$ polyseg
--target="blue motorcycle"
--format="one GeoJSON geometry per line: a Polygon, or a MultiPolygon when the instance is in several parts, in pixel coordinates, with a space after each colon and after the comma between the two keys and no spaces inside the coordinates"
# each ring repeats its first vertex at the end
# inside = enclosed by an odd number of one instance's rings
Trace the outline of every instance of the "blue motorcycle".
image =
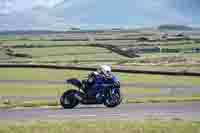
{"type": "Polygon", "coordinates": [[[79,89],[71,89],[63,93],[63,94],[60,98],[60,103],[62,107],[66,109],[70,109],[73,108],[79,104],[89,105],[92,104],[103,104],[107,107],[115,107],[121,103],[122,102],[122,98],[120,90],[120,83],[114,75],[111,78],[107,79],[97,78],[91,82],[90,79],[84,80],[72,79],[66,80],[67,84],[70,84],[78,88],[79,89]]]}

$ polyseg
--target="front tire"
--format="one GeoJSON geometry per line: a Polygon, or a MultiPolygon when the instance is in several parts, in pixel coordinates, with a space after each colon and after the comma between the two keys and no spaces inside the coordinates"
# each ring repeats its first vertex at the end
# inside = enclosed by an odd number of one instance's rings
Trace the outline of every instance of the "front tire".
{"type": "Polygon", "coordinates": [[[122,100],[120,90],[118,89],[110,89],[106,92],[105,96],[107,97],[105,97],[104,104],[106,107],[113,108],[117,106],[121,103],[122,100]]]}
{"type": "Polygon", "coordinates": [[[65,109],[71,109],[78,105],[79,103],[78,99],[76,99],[74,95],[77,93],[77,90],[69,90],[63,93],[63,94],[60,98],[60,102],[61,106],[65,109]]]}

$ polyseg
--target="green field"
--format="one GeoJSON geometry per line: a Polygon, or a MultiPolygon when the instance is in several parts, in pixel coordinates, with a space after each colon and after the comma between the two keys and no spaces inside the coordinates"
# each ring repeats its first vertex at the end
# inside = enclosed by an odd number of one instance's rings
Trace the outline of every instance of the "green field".
{"type": "Polygon", "coordinates": [[[20,53],[24,53],[24,52],[29,54],[33,56],[34,57],[40,56],[38,57],[42,56],[55,56],[61,54],[59,55],[66,54],[88,54],[93,53],[91,54],[100,53],[111,53],[111,52],[103,48],[90,47],[84,46],[80,47],[76,46],[78,47],[55,47],[39,48],[19,48],[15,49],[14,48],[15,52],[20,53]]]}
{"type": "Polygon", "coordinates": [[[81,41],[56,41],[40,40],[36,41],[24,40],[15,40],[9,39],[5,41],[1,41],[4,43],[2,45],[6,46],[21,45],[66,45],[70,44],[68,45],[77,44],[81,44],[83,45],[88,43],[89,42],[81,41]]]}
{"type": "MultiPolygon", "coordinates": [[[[66,39],[75,38],[79,39],[89,37],[85,34],[61,34],[57,35],[53,34],[54,35],[43,35],[39,36],[35,35],[33,36],[29,35],[25,36],[0,36],[0,46],[11,46],[15,45],[26,46],[35,46],[35,48],[11,48],[15,54],[25,54],[29,57],[24,57],[10,56],[6,55],[1,49],[0,52],[0,63],[23,63],[56,64],[67,64],[90,65],[102,64],[117,65],[128,65],[134,67],[139,65],[142,69],[144,65],[146,67],[143,69],[155,70],[155,67],[159,68],[159,70],[167,70],[165,66],[168,65],[169,69],[173,71],[181,70],[192,71],[199,71],[200,69],[199,65],[200,59],[199,61],[200,53],[183,53],[186,52],[191,52],[193,48],[200,48],[200,44],[195,41],[178,40],[173,41],[161,40],[149,41],[145,41],[123,40],[89,41],[50,41],[53,39],[66,39]],[[119,54],[103,48],[83,46],[90,44],[94,44],[98,43],[106,45],[112,44],[121,48],[127,47],[124,45],[129,45],[128,47],[154,47],[158,46],[164,49],[171,49],[180,50],[180,52],[174,53],[138,53],[142,57],[136,58],[128,58],[124,56],[119,54]],[[36,48],[39,46],[47,46],[44,48],[36,48]],[[61,45],[63,47],[55,47],[61,45]],[[54,47],[48,47],[52,45],[54,47]],[[176,64],[176,67],[172,66],[176,64]],[[154,66],[150,65],[154,64],[154,66]],[[190,67],[186,66],[190,65],[190,67]],[[76,46],[79,45],[79,47],[76,46]],[[176,60],[173,59],[176,58],[176,60]]],[[[90,35],[99,38],[104,38],[121,37],[126,39],[126,35],[134,37],[134,36],[139,34],[139,33],[101,33],[103,34],[90,35]]],[[[140,33],[140,37],[143,35],[140,33]]]]}
{"type": "MultiPolygon", "coordinates": [[[[86,75],[90,72],[88,71],[66,70],[62,70],[44,69],[32,69],[14,68],[16,69],[10,68],[1,68],[0,71],[0,79],[3,80],[63,80],[74,77],[77,77],[81,79],[88,76],[86,75]]],[[[168,85],[191,85],[198,86],[200,85],[199,78],[199,77],[176,76],[153,75],[137,74],[136,74],[116,73],[115,73],[122,83],[154,83],[168,85]]]]}
{"type": "MultiPolygon", "coordinates": [[[[83,46],[70,47],[66,46],[67,47],[56,47],[36,48],[17,48],[11,49],[14,53],[15,54],[25,54],[29,56],[27,57],[9,56],[4,53],[6,53],[5,49],[4,52],[2,48],[1,52],[0,50],[2,59],[0,59],[0,63],[12,62],[19,63],[23,62],[42,63],[60,63],[69,64],[73,63],[78,64],[95,64],[100,63],[117,64],[118,62],[130,60],[132,60],[128,58],[112,52],[111,51],[104,48],[93,47],[83,46]]],[[[56,45],[57,44],[53,45],[56,46],[56,45]]]]}
{"type": "MultiPolygon", "coordinates": [[[[44,85],[38,84],[40,85],[34,84],[35,85],[31,84],[30,85],[26,84],[20,84],[14,83],[16,84],[1,84],[0,91],[0,95],[3,96],[58,96],[58,97],[62,95],[63,92],[69,89],[78,89],[70,85],[44,85]]],[[[147,88],[149,89],[143,88],[130,87],[126,88],[122,88],[122,91],[124,95],[130,94],[128,95],[135,94],[144,94],[142,95],[149,94],[158,94],[160,93],[160,89],[158,88],[147,88]]]]}
{"type": "Polygon", "coordinates": [[[110,51],[103,48],[87,47],[56,47],[52,48],[21,48],[15,49],[15,52],[18,53],[25,53],[33,57],[30,59],[23,58],[25,59],[20,58],[12,59],[12,61],[16,60],[17,61],[22,61],[41,62],[50,62],[71,63],[69,62],[83,63],[92,62],[92,63],[100,61],[108,60],[107,62],[111,61],[112,62],[116,62],[121,60],[126,59],[126,58],[115,53],[111,53],[110,51]]]}
{"type": "Polygon", "coordinates": [[[128,120],[120,121],[99,121],[95,120],[85,121],[81,120],[77,121],[73,120],[75,121],[58,121],[50,122],[44,121],[22,122],[18,122],[16,123],[12,122],[8,122],[0,123],[0,132],[3,133],[57,133],[55,132],[62,133],[103,133],[135,133],[199,133],[200,131],[200,123],[198,122],[186,121],[177,120],[163,121],[150,120],[142,121],[126,121],[128,120]]]}
{"type": "Polygon", "coordinates": [[[40,85],[34,84],[35,85],[23,84],[1,84],[0,91],[0,95],[3,96],[56,96],[58,97],[62,95],[62,93],[70,88],[74,88],[73,87],[64,85],[44,85],[38,84],[40,85]]]}

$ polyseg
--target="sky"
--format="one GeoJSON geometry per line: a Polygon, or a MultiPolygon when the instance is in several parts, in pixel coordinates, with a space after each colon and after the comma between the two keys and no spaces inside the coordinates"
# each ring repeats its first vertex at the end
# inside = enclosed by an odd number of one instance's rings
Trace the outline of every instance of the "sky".
{"type": "Polygon", "coordinates": [[[68,27],[73,26],[81,27],[86,28],[98,28],[121,27],[149,27],[156,26],[162,24],[182,24],[186,25],[199,26],[200,22],[200,14],[199,16],[200,8],[200,0],[0,0],[0,30],[42,30],[46,29],[53,30],[62,30],[68,27]]]}

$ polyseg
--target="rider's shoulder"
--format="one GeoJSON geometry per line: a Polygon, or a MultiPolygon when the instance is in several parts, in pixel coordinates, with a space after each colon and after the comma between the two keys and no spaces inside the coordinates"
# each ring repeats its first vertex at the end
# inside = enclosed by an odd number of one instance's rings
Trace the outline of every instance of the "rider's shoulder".
{"type": "Polygon", "coordinates": [[[92,72],[88,75],[91,76],[97,76],[98,74],[98,72],[92,72]]]}
{"type": "Polygon", "coordinates": [[[99,73],[97,72],[93,72],[94,75],[99,75],[99,73]]]}
{"type": "Polygon", "coordinates": [[[117,76],[113,74],[111,74],[110,78],[114,80],[118,80],[117,76]]]}

